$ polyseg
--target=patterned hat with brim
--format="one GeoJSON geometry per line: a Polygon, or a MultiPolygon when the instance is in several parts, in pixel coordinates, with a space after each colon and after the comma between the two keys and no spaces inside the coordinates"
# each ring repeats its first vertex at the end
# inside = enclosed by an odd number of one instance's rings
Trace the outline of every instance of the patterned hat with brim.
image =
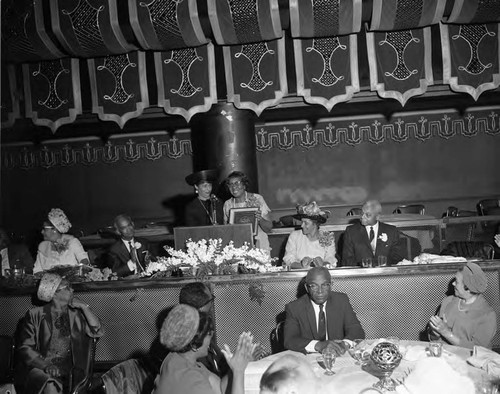
{"type": "Polygon", "coordinates": [[[62,280],[62,277],[56,274],[52,273],[45,273],[42,277],[40,281],[37,293],[37,297],[41,300],[46,302],[50,302],[54,295],[62,280]]]}
{"type": "Polygon", "coordinates": [[[168,349],[172,351],[179,351],[191,343],[198,330],[200,320],[198,310],[188,305],[180,304],[173,308],[169,313],[162,325],[160,336],[160,342],[168,349]]]}
{"type": "Polygon", "coordinates": [[[316,221],[321,224],[326,222],[331,212],[325,210],[325,211],[321,210],[315,201],[297,206],[297,214],[292,217],[299,220],[306,218],[316,221]]]}
{"type": "Polygon", "coordinates": [[[53,226],[61,233],[67,233],[71,227],[71,224],[69,220],[65,214],[61,209],[57,208],[52,208],[48,215],[48,219],[53,226]]]}

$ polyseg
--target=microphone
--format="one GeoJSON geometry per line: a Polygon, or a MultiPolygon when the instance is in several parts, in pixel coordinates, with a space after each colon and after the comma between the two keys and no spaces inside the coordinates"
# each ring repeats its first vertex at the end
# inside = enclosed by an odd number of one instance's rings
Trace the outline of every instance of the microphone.
{"type": "Polygon", "coordinates": [[[217,223],[217,216],[216,203],[219,201],[216,195],[215,194],[211,194],[210,196],[211,204],[211,221],[213,225],[216,225],[217,223]]]}

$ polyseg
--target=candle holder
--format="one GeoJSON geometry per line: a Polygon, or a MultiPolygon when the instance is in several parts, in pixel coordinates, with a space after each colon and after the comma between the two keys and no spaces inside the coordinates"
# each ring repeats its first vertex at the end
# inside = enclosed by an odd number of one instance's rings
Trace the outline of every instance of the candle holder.
{"type": "Polygon", "coordinates": [[[381,372],[382,376],[379,381],[372,386],[383,391],[395,391],[396,382],[390,377],[395,368],[397,368],[401,362],[402,356],[398,348],[395,344],[388,342],[382,342],[374,347],[371,354],[371,359],[376,366],[381,372]]]}

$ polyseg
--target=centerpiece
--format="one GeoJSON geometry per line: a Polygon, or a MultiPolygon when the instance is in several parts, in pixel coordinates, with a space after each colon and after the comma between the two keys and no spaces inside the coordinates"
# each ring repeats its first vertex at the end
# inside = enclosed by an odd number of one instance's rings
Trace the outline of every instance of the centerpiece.
{"type": "Polygon", "coordinates": [[[170,256],[168,257],[160,257],[155,261],[151,261],[141,276],[154,277],[171,276],[173,272],[180,270],[189,274],[199,277],[204,277],[208,275],[216,275],[242,273],[260,273],[281,271],[281,267],[277,267],[272,264],[276,259],[271,258],[269,251],[257,248],[250,247],[247,243],[240,247],[235,247],[232,241],[224,247],[222,245],[222,239],[203,239],[195,242],[190,238],[186,243],[186,250],[177,250],[168,246],[164,247],[170,256]]]}

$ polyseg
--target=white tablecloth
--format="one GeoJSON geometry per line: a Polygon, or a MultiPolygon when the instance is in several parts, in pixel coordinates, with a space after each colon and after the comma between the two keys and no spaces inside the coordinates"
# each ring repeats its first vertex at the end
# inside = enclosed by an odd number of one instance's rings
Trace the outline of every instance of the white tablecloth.
{"type": "MultiPolygon", "coordinates": [[[[337,358],[333,370],[336,374],[332,376],[324,376],[324,371],[317,361],[319,354],[315,353],[306,355],[291,351],[287,351],[269,356],[263,359],[249,364],[245,373],[245,394],[258,394],[260,378],[266,369],[276,360],[286,354],[292,354],[296,356],[305,358],[321,381],[323,387],[328,393],[343,394],[359,394],[362,390],[370,387],[380,379],[372,374],[370,366],[362,368],[355,364],[355,360],[347,353],[337,358]]],[[[468,364],[465,359],[471,355],[471,350],[448,345],[444,345],[442,357],[458,372],[463,375],[468,375],[473,381],[482,380],[486,374],[482,371],[468,364]]],[[[400,346],[402,351],[405,355],[399,366],[392,374],[393,379],[402,379],[414,366],[420,357],[428,357],[427,342],[409,341],[401,341],[400,346]]]]}

